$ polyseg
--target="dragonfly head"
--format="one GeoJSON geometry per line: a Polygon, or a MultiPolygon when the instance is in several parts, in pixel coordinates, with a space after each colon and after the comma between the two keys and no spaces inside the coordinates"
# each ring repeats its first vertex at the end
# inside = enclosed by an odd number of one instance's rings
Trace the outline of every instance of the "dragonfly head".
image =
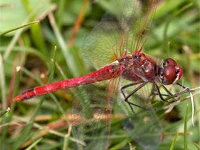
{"type": "Polygon", "coordinates": [[[167,85],[175,83],[181,78],[182,74],[182,68],[181,66],[177,66],[176,62],[172,59],[171,58],[167,58],[163,63],[161,68],[160,71],[160,78],[163,84],[167,85]]]}

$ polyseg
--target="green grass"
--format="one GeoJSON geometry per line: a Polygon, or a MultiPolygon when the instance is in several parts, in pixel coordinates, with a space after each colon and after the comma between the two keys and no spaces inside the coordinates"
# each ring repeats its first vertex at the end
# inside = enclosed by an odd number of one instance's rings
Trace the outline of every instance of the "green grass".
{"type": "MultiPolygon", "coordinates": [[[[94,119],[92,125],[82,122],[79,127],[69,116],[73,107],[77,106],[79,110],[83,107],[82,113],[88,120],[91,119],[91,106],[98,105],[86,100],[92,99],[94,101],[101,100],[101,106],[106,103],[105,97],[106,88],[101,84],[78,87],[69,90],[59,91],[24,102],[13,103],[12,98],[27,89],[53,82],[71,78],[86,74],[95,70],[95,67],[88,63],[81,54],[83,50],[84,39],[101,19],[105,13],[111,10],[106,0],[102,0],[94,4],[86,3],[86,11],[81,14],[85,16],[76,35],[72,38],[73,27],[83,5],[83,1],[56,1],[50,2],[45,0],[39,1],[10,1],[0,2],[2,17],[0,21],[0,103],[1,113],[0,120],[1,150],[25,148],[30,149],[73,149],[76,143],[80,143],[78,149],[84,149],[85,145],[82,139],[86,138],[91,149],[95,146],[99,149],[104,146],[104,140],[108,139],[111,141],[108,149],[130,149],[130,147],[138,149],[141,142],[152,144],[159,149],[194,149],[200,147],[200,121],[199,117],[200,109],[200,42],[200,4],[194,0],[185,0],[176,2],[172,0],[160,2],[153,20],[151,32],[145,45],[144,51],[148,54],[165,60],[168,56],[174,59],[183,67],[183,76],[180,83],[193,90],[195,111],[194,116],[194,120],[195,126],[192,125],[192,112],[189,92],[181,96],[181,101],[167,115],[163,108],[171,105],[160,101],[156,101],[158,97],[153,98],[152,104],[155,109],[154,113],[141,113],[141,118],[147,119],[145,125],[142,119],[132,117],[132,114],[126,104],[117,96],[113,107],[114,113],[112,122],[105,124],[103,120],[104,115],[96,122],[94,119]],[[160,141],[158,135],[153,135],[154,130],[147,118],[153,116],[152,123],[154,127],[164,134],[163,141],[160,141]],[[139,142],[135,138],[145,132],[148,135],[139,142]],[[81,136],[83,131],[87,132],[86,137],[76,137],[75,127],[81,136]],[[20,70],[16,71],[17,66],[21,66],[20,70]],[[12,109],[7,112],[8,106],[12,109]],[[80,102],[80,106],[75,104],[80,102]],[[73,125],[72,129],[69,125],[73,125]],[[132,127],[134,121],[134,127],[132,127]]],[[[174,91],[180,91],[180,88],[170,88],[174,91]]],[[[135,95],[133,99],[143,99],[139,96],[135,95]]]]}

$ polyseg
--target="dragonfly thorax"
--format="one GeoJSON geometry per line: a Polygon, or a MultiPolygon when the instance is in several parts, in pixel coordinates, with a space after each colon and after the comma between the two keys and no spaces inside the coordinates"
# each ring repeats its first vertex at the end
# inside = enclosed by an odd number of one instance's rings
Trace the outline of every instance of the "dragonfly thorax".
{"type": "Polygon", "coordinates": [[[158,68],[155,61],[148,56],[147,56],[143,53],[138,54],[137,52],[137,54],[124,56],[117,60],[119,61],[120,66],[124,66],[122,72],[122,77],[128,80],[138,82],[153,82],[158,73],[158,68]]]}

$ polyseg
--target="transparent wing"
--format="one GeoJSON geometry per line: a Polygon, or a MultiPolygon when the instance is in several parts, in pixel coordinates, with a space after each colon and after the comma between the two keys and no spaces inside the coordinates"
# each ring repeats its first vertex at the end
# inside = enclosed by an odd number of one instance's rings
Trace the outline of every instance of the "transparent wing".
{"type": "Polygon", "coordinates": [[[155,115],[153,111],[143,111],[138,113],[137,113],[131,117],[128,118],[124,120],[123,121],[124,128],[136,143],[143,149],[153,150],[158,149],[158,148],[162,142],[163,134],[163,132],[158,120],[157,119],[156,113],[155,115]]]}
{"type": "Polygon", "coordinates": [[[117,58],[120,52],[118,51],[118,47],[120,44],[121,32],[118,24],[114,18],[110,18],[106,17],[106,20],[103,20],[99,23],[96,26],[86,38],[84,42],[83,51],[83,56],[84,56],[86,60],[88,60],[90,64],[91,64],[98,69],[104,66],[117,58]]]}
{"type": "MultiPolygon", "coordinates": [[[[73,134],[73,136],[76,140],[81,141],[85,143],[85,145],[80,144],[80,142],[77,142],[74,147],[77,149],[86,149],[90,150],[95,149],[99,150],[104,149],[108,146],[109,129],[111,118],[112,120],[112,109],[113,101],[117,95],[116,92],[112,91],[111,92],[108,99],[109,88],[107,88],[109,83],[111,82],[104,81],[106,82],[101,83],[83,86],[79,87],[80,88],[75,88],[76,92],[76,97],[74,101],[73,99],[73,103],[72,118],[77,118],[72,130],[73,134]]],[[[112,83],[112,87],[114,91],[114,86],[112,83]]]]}
{"type": "Polygon", "coordinates": [[[136,17],[135,14],[133,18],[134,21],[132,25],[131,24],[129,29],[130,30],[129,35],[129,41],[131,44],[131,53],[133,53],[136,51],[140,51],[142,50],[147,39],[149,35],[151,30],[152,22],[154,15],[155,15],[156,7],[157,0],[150,0],[146,1],[140,1],[143,3],[139,3],[139,5],[138,7],[141,12],[137,12],[137,13],[136,17]]]}
{"type": "Polygon", "coordinates": [[[86,38],[84,42],[82,53],[86,60],[91,64],[98,69],[113,61],[117,60],[121,56],[125,55],[131,52],[132,53],[142,48],[148,36],[150,30],[147,26],[151,25],[152,20],[155,10],[155,6],[156,0],[148,1],[150,3],[140,3],[140,1],[134,0],[114,0],[116,1],[111,1],[109,7],[109,11],[90,33],[86,38]]]}
{"type": "MultiPolygon", "coordinates": [[[[131,110],[128,104],[125,102],[123,97],[118,97],[117,101],[115,108],[115,113],[120,114],[124,114],[126,117],[122,122],[124,130],[128,132],[127,133],[134,141],[136,143],[143,149],[148,149],[152,150],[158,148],[162,142],[163,130],[160,120],[159,120],[154,108],[152,106],[152,98],[150,97],[151,91],[152,90],[148,89],[149,93],[147,94],[145,89],[150,88],[153,86],[149,84],[149,87],[143,87],[144,89],[141,89],[129,98],[129,101],[135,104],[147,109],[147,108],[150,110],[144,110],[138,107],[134,106],[133,105],[134,114],[131,110]]],[[[127,89],[125,94],[127,95],[133,91],[138,85],[137,85],[127,89]]],[[[121,86],[126,85],[131,82],[121,79],[121,86]]]]}

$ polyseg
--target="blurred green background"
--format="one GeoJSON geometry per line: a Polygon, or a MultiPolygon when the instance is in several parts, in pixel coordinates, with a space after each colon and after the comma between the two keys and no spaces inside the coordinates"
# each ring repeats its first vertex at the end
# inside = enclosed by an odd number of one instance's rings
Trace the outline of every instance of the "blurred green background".
{"type": "MultiPolygon", "coordinates": [[[[26,0],[16,1],[9,0],[0,2],[0,87],[1,127],[0,131],[1,135],[1,149],[18,149],[23,147],[26,141],[26,148],[33,149],[73,149],[70,143],[73,142],[70,135],[67,135],[68,127],[62,130],[63,126],[55,128],[55,132],[43,129],[62,119],[62,116],[71,110],[74,92],[72,91],[58,91],[50,96],[40,97],[26,102],[12,103],[12,98],[27,89],[48,83],[71,78],[86,74],[95,70],[93,66],[86,63],[81,54],[83,44],[85,37],[95,26],[109,9],[110,2],[105,0],[76,0],[72,1],[66,0],[55,1],[45,0],[26,0]],[[16,66],[21,66],[20,71],[16,71],[16,66]],[[5,112],[9,106],[12,110],[5,112]],[[40,23],[33,23],[39,19],[40,23]],[[27,142],[32,137],[33,141],[27,142]],[[43,131],[43,135],[40,131],[43,131]]],[[[161,0],[157,5],[157,10],[153,22],[150,35],[145,45],[144,51],[150,55],[163,59],[171,57],[177,61],[183,68],[183,77],[180,82],[187,87],[193,89],[195,110],[194,120],[195,126],[191,125],[191,104],[189,94],[185,94],[182,98],[182,102],[178,105],[167,115],[161,110],[162,121],[168,125],[163,128],[165,137],[158,149],[169,149],[170,147],[176,149],[196,149],[200,148],[200,120],[199,116],[200,106],[200,97],[199,93],[200,77],[200,1],[192,0],[184,0],[180,1],[166,0],[161,0]],[[185,110],[189,104],[188,112],[185,110]]],[[[111,142],[108,149],[130,149],[130,142],[133,148],[139,145],[124,130],[120,121],[114,121],[109,128],[119,131],[117,135],[111,133],[110,138],[111,142]]]]}

